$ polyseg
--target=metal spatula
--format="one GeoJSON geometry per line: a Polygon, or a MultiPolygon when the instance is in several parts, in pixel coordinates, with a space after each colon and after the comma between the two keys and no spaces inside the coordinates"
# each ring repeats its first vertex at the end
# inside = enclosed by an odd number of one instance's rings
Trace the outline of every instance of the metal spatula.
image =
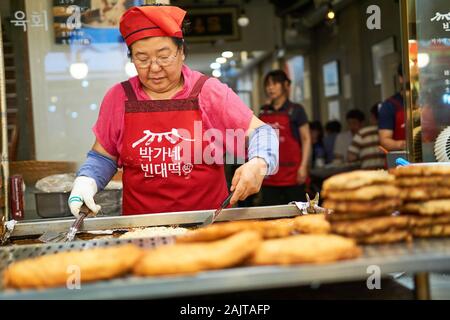
{"type": "Polygon", "coordinates": [[[45,243],[50,242],[59,242],[63,241],[68,242],[73,241],[74,238],[85,217],[87,217],[91,211],[89,209],[86,205],[82,204],[84,205],[80,208],[79,216],[75,221],[70,228],[68,232],[47,231],[37,239],[40,241],[45,243]]]}
{"type": "Polygon", "coordinates": [[[206,226],[211,224],[214,223],[214,222],[219,214],[220,214],[222,210],[228,206],[232,197],[234,193],[235,192],[231,192],[228,197],[224,200],[220,207],[211,215],[205,220],[201,226],[206,226]]]}

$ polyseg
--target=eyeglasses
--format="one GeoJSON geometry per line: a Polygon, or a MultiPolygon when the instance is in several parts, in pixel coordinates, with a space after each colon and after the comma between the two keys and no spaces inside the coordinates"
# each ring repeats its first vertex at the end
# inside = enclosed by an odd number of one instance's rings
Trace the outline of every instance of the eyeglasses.
{"type": "Polygon", "coordinates": [[[175,60],[177,56],[179,50],[177,50],[176,54],[165,57],[158,57],[154,59],[147,59],[143,60],[135,58],[133,58],[133,61],[137,69],[146,69],[150,67],[153,63],[154,62],[161,67],[166,67],[171,65],[175,60]]]}

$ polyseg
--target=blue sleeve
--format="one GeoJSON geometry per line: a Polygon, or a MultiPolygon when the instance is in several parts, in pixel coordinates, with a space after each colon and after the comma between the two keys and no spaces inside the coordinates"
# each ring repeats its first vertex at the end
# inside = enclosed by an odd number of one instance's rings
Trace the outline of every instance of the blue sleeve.
{"type": "Polygon", "coordinates": [[[248,159],[250,160],[255,157],[263,158],[266,162],[268,167],[267,170],[267,175],[270,175],[277,171],[279,162],[279,142],[277,134],[275,130],[271,126],[267,125],[263,125],[255,129],[251,136],[250,135],[248,150],[248,159]]]}
{"type": "Polygon", "coordinates": [[[395,126],[395,110],[394,106],[390,103],[385,101],[379,111],[378,123],[379,129],[383,129],[394,130],[395,126]]]}
{"type": "Polygon", "coordinates": [[[83,165],[82,165],[77,173],[77,176],[85,176],[93,178],[96,182],[98,190],[99,191],[103,190],[108,183],[117,171],[117,164],[112,160],[108,158],[93,150],[90,150],[87,155],[87,159],[83,165]]]}

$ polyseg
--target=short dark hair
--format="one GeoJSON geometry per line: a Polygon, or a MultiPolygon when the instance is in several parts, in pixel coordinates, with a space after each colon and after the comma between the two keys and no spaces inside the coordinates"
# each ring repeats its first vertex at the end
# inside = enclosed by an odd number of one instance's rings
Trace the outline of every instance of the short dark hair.
{"type": "Polygon", "coordinates": [[[375,118],[376,119],[378,119],[378,115],[380,106],[380,102],[379,102],[375,104],[371,107],[370,112],[375,118]]]}
{"type": "Polygon", "coordinates": [[[274,70],[267,73],[264,79],[264,86],[265,88],[268,84],[268,83],[270,80],[275,83],[283,83],[288,82],[286,83],[291,84],[291,81],[287,75],[283,70],[277,69],[279,70],[274,70]]]}
{"type": "Polygon", "coordinates": [[[342,127],[340,122],[336,120],[328,121],[325,127],[326,131],[330,132],[331,133],[340,133],[342,127]]]}
{"type": "Polygon", "coordinates": [[[355,119],[361,122],[364,122],[365,118],[365,117],[364,113],[357,109],[353,109],[349,111],[348,111],[346,115],[346,119],[348,120],[351,119],[355,119]]]}

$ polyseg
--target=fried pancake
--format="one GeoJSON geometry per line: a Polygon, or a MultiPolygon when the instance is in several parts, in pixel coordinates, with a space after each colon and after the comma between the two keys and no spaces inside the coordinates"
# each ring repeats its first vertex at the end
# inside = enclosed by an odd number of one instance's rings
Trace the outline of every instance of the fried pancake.
{"type": "Polygon", "coordinates": [[[424,227],[436,225],[446,224],[450,224],[450,215],[434,216],[412,216],[412,215],[408,217],[410,217],[411,225],[413,227],[424,227]]]}
{"type": "Polygon", "coordinates": [[[322,191],[327,192],[331,190],[351,190],[359,188],[365,186],[383,184],[394,184],[394,176],[383,170],[355,170],[357,171],[348,172],[335,175],[331,177],[324,181],[322,191]]]}
{"type": "Polygon", "coordinates": [[[342,190],[338,191],[332,190],[322,192],[323,197],[326,199],[344,201],[348,200],[353,201],[368,201],[381,198],[383,199],[388,198],[396,197],[400,190],[396,187],[392,185],[375,185],[371,186],[366,186],[353,190],[342,190]]]}
{"type": "Polygon", "coordinates": [[[401,206],[401,212],[414,214],[427,215],[431,216],[435,215],[439,216],[440,215],[450,215],[450,199],[440,199],[438,200],[433,200],[422,202],[412,202],[406,203],[401,206]]]}
{"type": "Polygon", "coordinates": [[[251,265],[270,265],[275,264],[284,265],[308,263],[323,263],[355,258],[361,255],[362,251],[356,244],[354,240],[335,235],[297,235],[280,239],[267,240],[262,243],[251,256],[247,263],[251,265]]]}
{"type": "Polygon", "coordinates": [[[254,231],[244,231],[233,235],[225,239],[211,242],[202,243],[176,244],[162,247],[147,251],[143,258],[136,264],[133,270],[134,274],[140,276],[152,276],[182,274],[190,274],[206,270],[220,269],[234,266],[239,264],[251,254],[261,244],[261,237],[259,233],[254,231]]]}
{"type": "Polygon", "coordinates": [[[375,234],[380,233],[384,233],[390,230],[403,230],[408,228],[410,223],[410,218],[407,216],[392,216],[388,217],[379,217],[363,219],[350,222],[337,222],[332,224],[331,227],[332,232],[340,235],[352,237],[361,237],[375,234]]]}
{"type": "Polygon", "coordinates": [[[395,180],[395,185],[401,187],[434,187],[439,186],[450,187],[450,176],[434,176],[420,177],[412,176],[410,177],[397,177],[395,180]]]}
{"type": "Polygon", "coordinates": [[[450,176],[450,165],[444,165],[442,164],[436,165],[419,165],[399,166],[392,170],[392,173],[397,177],[421,176],[450,176]]]}
{"type": "Polygon", "coordinates": [[[400,198],[406,201],[424,200],[450,198],[450,188],[423,187],[414,187],[412,188],[402,188],[400,192],[400,198]]]}
{"type": "Polygon", "coordinates": [[[261,236],[261,237],[266,239],[284,237],[288,236],[294,232],[296,227],[296,223],[294,219],[290,218],[285,219],[265,220],[246,220],[216,223],[210,225],[205,227],[190,231],[184,235],[177,238],[177,243],[200,242],[212,241],[224,238],[239,232],[249,230],[258,232],[261,236]]]}
{"type": "Polygon", "coordinates": [[[440,225],[435,225],[424,227],[416,227],[412,229],[412,233],[414,237],[424,238],[431,237],[437,237],[450,236],[450,224],[438,224],[440,225]]]}
{"type": "Polygon", "coordinates": [[[330,232],[330,223],[326,219],[324,214],[310,214],[304,215],[299,216],[294,219],[295,223],[295,230],[302,234],[326,234],[330,232]]]}
{"type": "Polygon", "coordinates": [[[368,212],[370,213],[364,212],[366,213],[350,213],[335,211],[331,214],[327,214],[326,217],[327,221],[331,222],[332,223],[342,221],[348,221],[357,220],[375,217],[383,217],[392,216],[392,210],[385,210],[387,211],[383,211],[372,213],[368,212]]]}
{"type": "Polygon", "coordinates": [[[323,207],[330,209],[334,211],[342,212],[361,213],[378,213],[385,212],[389,210],[395,211],[396,208],[401,204],[401,200],[396,198],[386,198],[382,199],[367,201],[348,201],[324,200],[323,207]]]}
{"type": "Polygon", "coordinates": [[[409,202],[407,203],[403,203],[400,208],[399,211],[403,214],[419,214],[420,208],[422,207],[420,202],[409,202]]]}
{"type": "Polygon", "coordinates": [[[116,247],[89,249],[81,251],[63,252],[20,261],[13,263],[5,270],[4,277],[4,283],[7,287],[18,288],[47,288],[51,287],[64,286],[72,275],[73,267],[79,268],[80,272],[81,282],[86,282],[99,280],[110,279],[121,275],[127,273],[142,256],[143,250],[133,245],[125,245],[116,247]]]}
{"type": "Polygon", "coordinates": [[[390,231],[383,233],[379,233],[361,237],[355,239],[358,243],[363,244],[384,244],[405,241],[412,241],[412,236],[409,230],[397,230],[395,231],[390,231]]]}

